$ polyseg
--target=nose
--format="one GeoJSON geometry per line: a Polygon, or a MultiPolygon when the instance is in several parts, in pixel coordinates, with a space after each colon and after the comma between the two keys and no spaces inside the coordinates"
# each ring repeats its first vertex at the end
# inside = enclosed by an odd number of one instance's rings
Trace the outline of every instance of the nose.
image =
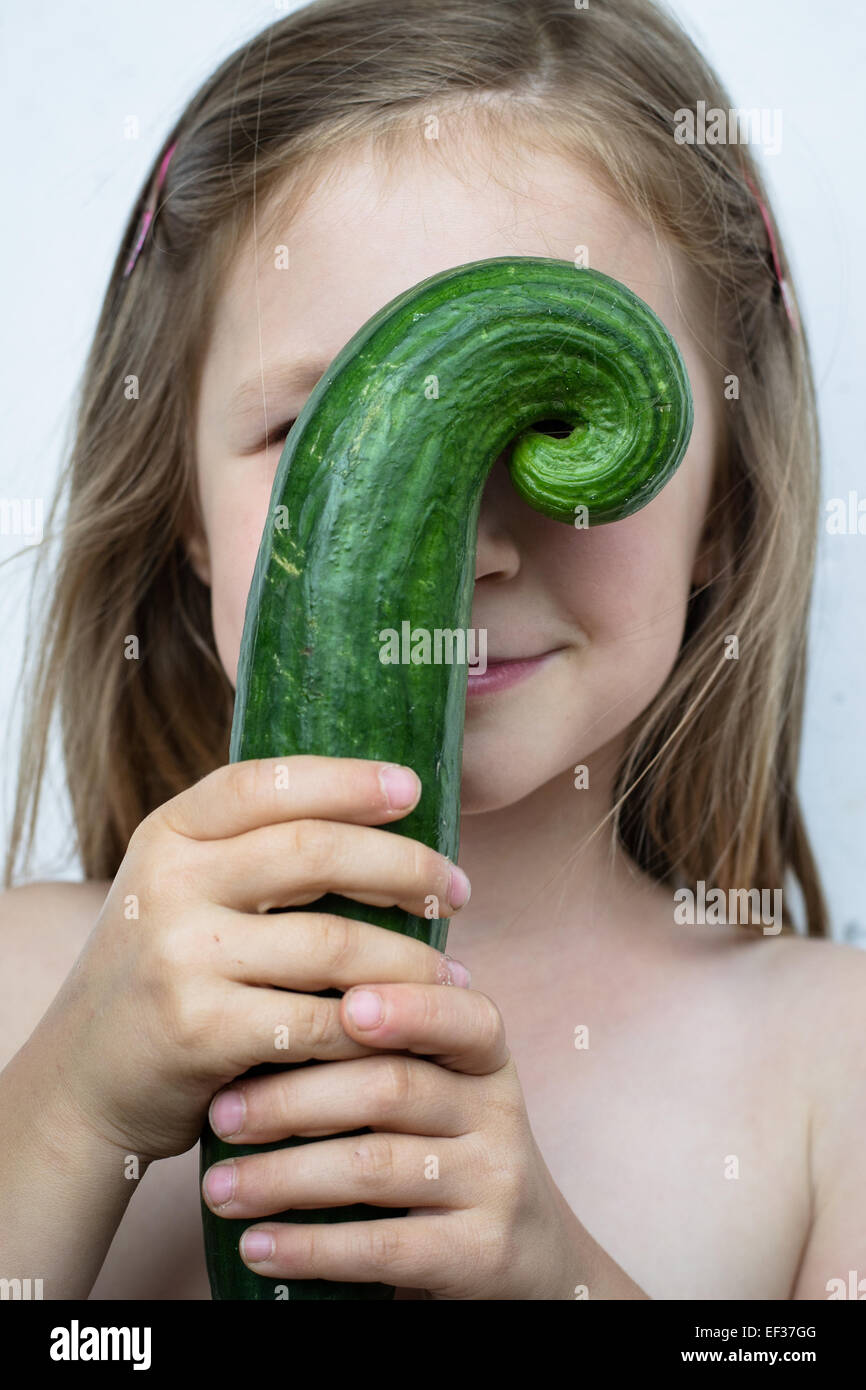
{"type": "Polygon", "coordinates": [[[509,447],[494,462],[484,486],[481,498],[478,522],[475,582],[485,579],[505,580],[513,577],[520,568],[520,553],[517,541],[519,530],[515,522],[516,514],[527,507],[513,489],[508,470],[509,447]]]}
{"type": "MultiPolygon", "coordinates": [[[[540,524],[539,515],[517,494],[511,482],[508,466],[514,441],[512,440],[492,465],[482,493],[479,515],[476,561],[476,583],[483,578],[508,579],[519,570],[521,554],[519,540],[540,524]]],[[[559,419],[545,419],[534,423],[532,429],[559,438],[567,438],[573,427],[559,419]]]]}

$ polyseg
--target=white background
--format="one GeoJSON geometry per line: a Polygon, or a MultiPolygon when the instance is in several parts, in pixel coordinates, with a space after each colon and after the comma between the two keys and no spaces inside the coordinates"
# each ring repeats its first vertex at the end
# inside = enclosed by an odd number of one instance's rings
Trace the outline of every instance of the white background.
{"type": "MultiPolygon", "coordinates": [[[[2,34],[5,211],[0,232],[3,317],[1,498],[52,497],[72,395],[86,355],[110,267],[134,197],[156,151],[192,93],[226,55],[285,11],[285,7],[233,0],[150,0],[143,6],[119,6],[115,0],[79,0],[75,5],[21,0],[3,7],[2,34]],[[124,139],[124,121],[134,114],[140,121],[140,139],[124,139]]],[[[825,453],[823,498],[866,492],[863,476],[863,368],[866,211],[862,176],[861,102],[866,64],[866,22],[860,7],[842,0],[695,0],[678,0],[673,8],[719,72],[737,106],[782,109],[782,151],[760,157],[795,273],[815,364],[825,453]]],[[[863,722],[866,662],[861,615],[866,607],[866,538],[823,535],[814,599],[810,673],[801,784],[807,816],[839,939],[857,939],[866,915],[859,872],[866,831],[863,722]]],[[[13,695],[25,641],[29,557],[0,569],[0,727],[3,731],[2,839],[7,839],[21,709],[13,695]]],[[[68,854],[69,826],[59,764],[54,764],[32,877],[81,878],[80,867],[68,854]]],[[[0,536],[0,557],[19,547],[21,538],[0,536]]]]}

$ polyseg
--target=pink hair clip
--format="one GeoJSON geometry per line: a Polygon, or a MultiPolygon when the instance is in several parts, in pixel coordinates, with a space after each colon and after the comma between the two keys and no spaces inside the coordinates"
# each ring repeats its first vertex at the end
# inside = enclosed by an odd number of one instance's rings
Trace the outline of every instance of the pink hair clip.
{"type": "Polygon", "coordinates": [[[755,196],[768,236],[775,275],[789,322],[795,331],[799,331],[799,323],[796,309],[788,282],[783,275],[776,242],[768,209],[760,197],[756,185],[749,175],[744,172],[745,180],[755,196]]]}
{"type": "Polygon", "coordinates": [[[137,261],[138,257],[146,238],[147,233],[153,218],[156,202],[167,172],[168,166],[177,145],[176,141],[170,147],[161,161],[154,190],[146,210],[142,218],[136,243],[123,274],[124,280],[130,275],[137,261]]]}

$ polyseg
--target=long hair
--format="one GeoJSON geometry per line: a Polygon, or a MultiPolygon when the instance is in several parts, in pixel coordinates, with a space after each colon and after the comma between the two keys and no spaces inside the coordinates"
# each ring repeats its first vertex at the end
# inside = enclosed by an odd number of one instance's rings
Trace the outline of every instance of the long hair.
{"type": "Polygon", "coordinates": [[[647,0],[595,0],[584,10],[565,0],[344,0],[318,0],[268,26],[224,61],[191,100],[154,160],[118,249],[79,390],[71,445],[47,530],[66,504],[39,640],[31,642],[27,708],[5,882],[11,885],[19,852],[31,853],[52,721],[57,713],[81,864],[88,879],[114,876],[135,826],[154,808],[226,761],[234,693],[216,652],[207,590],[189,564],[183,538],[200,520],[192,426],[214,305],[231,261],[249,235],[265,237],[282,209],[298,203],[325,155],[370,137],[386,159],[422,137],[429,119],[565,154],[591,168],[629,211],[679,255],[702,308],[696,331],[725,377],[739,381],[727,411],[705,535],[712,538],[713,575],[691,596],[682,648],[668,681],[629,731],[611,812],[615,834],[638,865],[662,882],[704,880],[722,888],[780,886],[793,875],[802,897],[806,932],[827,935],[826,911],[796,792],[805,675],[807,618],[818,526],[819,451],[812,375],[805,334],[791,329],[780,294],[756,191],[768,201],[747,145],[676,142],[677,111],[732,106],[721,82],[673,18],[647,0]],[[131,277],[123,273],[165,151],[177,142],[147,241],[131,277]],[[724,637],[738,635],[739,659],[725,660],[724,637]],[[128,637],[138,637],[138,660],[124,660],[128,637]]]}

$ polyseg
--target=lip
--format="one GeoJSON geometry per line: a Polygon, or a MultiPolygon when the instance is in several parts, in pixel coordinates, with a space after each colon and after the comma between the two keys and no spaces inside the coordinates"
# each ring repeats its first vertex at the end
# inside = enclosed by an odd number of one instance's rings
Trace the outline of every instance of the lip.
{"type": "Polygon", "coordinates": [[[489,661],[485,672],[476,674],[469,668],[467,687],[467,699],[476,698],[484,694],[494,693],[512,686],[529,677],[557,654],[562,648],[543,653],[535,657],[510,659],[502,661],[489,661]]]}

